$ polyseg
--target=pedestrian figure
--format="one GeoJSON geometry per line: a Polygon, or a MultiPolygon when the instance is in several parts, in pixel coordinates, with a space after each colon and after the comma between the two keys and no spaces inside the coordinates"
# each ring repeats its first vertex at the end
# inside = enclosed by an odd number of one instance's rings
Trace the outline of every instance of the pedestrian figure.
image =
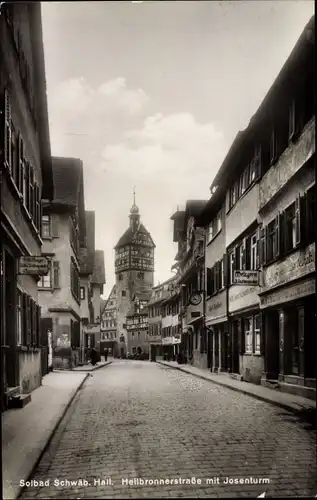
{"type": "Polygon", "coordinates": [[[107,362],[108,354],[108,349],[106,349],[105,348],[104,353],[105,362],[107,362]]]}
{"type": "Polygon", "coordinates": [[[91,363],[92,365],[96,365],[98,360],[98,354],[95,348],[92,348],[90,353],[90,357],[91,363]]]}

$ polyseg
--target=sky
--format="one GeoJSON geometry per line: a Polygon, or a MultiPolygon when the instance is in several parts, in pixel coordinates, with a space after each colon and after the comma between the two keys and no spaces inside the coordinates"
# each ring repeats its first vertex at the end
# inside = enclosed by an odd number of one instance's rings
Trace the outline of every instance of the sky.
{"type": "Polygon", "coordinates": [[[108,296],[115,281],[113,248],[129,224],[129,212],[133,202],[133,187],[136,186],[136,202],[140,209],[141,221],[150,232],[155,243],[155,283],[169,279],[177,249],[173,239],[171,215],[189,199],[209,199],[211,183],[238,131],[244,129],[260,104],[289,55],[306,24],[314,13],[314,2],[309,0],[249,1],[146,1],[139,3],[122,1],[48,2],[42,3],[44,45],[52,155],[81,158],[84,164],[85,208],[96,212],[96,248],[104,250],[106,279],[103,295],[108,296]]]}

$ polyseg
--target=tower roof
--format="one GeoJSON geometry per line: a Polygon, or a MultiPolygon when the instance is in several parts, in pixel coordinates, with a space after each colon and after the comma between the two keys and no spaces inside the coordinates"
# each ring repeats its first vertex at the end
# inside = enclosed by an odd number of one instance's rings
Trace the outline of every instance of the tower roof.
{"type": "Polygon", "coordinates": [[[133,244],[136,234],[141,234],[147,235],[149,238],[151,243],[150,247],[155,248],[155,245],[150,234],[144,226],[143,224],[140,224],[137,233],[133,232],[133,231],[131,227],[129,227],[121,237],[118,242],[114,248],[116,249],[129,244],[133,244]]]}

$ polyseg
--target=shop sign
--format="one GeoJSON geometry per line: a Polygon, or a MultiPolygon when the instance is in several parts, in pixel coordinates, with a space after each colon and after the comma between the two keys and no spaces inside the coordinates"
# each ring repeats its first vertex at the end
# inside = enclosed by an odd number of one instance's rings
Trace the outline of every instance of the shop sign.
{"type": "Polygon", "coordinates": [[[259,279],[259,275],[258,271],[254,270],[235,270],[234,273],[234,284],[241,285],[252,285],[257,286],[258,284],[259,279]]]}
{"type": "Polygon", "coordinates": [[[174,345],[179,344],[181,343],[181,339],[180,336],[176,336],[178,337],[168,337],[162,338],[162,345],[174,345]]]}
{"type": "Polygon", "coordinates": [[[232,312],[259,304],[259,297],[258,295],[259,287],[253,286],[238,285],[234,285],[229,288],[229,312],[232,312]]]}
{"type": "Polygon", "coordinates": [[[301,298],[310,295],[315,294],[315,279],[311,279],[307,280],[303,283],[286,288],[288,289],[276,290],[275,292],[271,293],[261,296],[260,301],[261,308],[265,308],[301,298]]]}
{"type": "Polygon", "coordinates": [[[33,275],[40,276],[47,275],[49,271],[49,262],[47,258],[42,256],[21,256],[19,262],[19,270],[18,274],[23,275],[33,275]]]}
{"type": "Polygon", "coordinates": [[[264,278],[265,288],[269,289],[275,286],[285,284],[291,281],[302,277],[310,273],[315,271],[315,244],[310,244],[304,251],[300,250],[287,257],[281,262],[277,263],[267,267],[264,272],[264,278]]]}

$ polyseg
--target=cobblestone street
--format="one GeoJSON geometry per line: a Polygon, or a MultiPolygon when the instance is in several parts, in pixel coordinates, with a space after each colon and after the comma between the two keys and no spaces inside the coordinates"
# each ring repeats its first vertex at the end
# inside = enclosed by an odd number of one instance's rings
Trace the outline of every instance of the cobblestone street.
{"type": "Polygon", "coordinates": [[[315,494],[316,457],[315,450],[315,434],[291,414],[263,402],[172,369],[145,361],[115,361],[111,366],[97,371],[89,378],[73,403],[32,478],[33,481],[50,481],[48,486],[31,486],[25,489],[20,498],[126,498],[212,497],[216,498],[257,496],[266,491],[266,496],[301,496],[315,494]],[[127,480],[135,478],[164,480],[166,484],[127,485],[127,480]],[[229,483],[237,479],[246,480],[252,478],[254,483],[261,480],[263,484],[222,484],[229,478],[229,483]],[[64,485],[62,481],[76,481],[81,480],[90,484],[64,485]],[[197,484],[178,484],[186,478],[197,484]],[[112,484],[103,486],[103,481],[111,480],[112,484]]]}

